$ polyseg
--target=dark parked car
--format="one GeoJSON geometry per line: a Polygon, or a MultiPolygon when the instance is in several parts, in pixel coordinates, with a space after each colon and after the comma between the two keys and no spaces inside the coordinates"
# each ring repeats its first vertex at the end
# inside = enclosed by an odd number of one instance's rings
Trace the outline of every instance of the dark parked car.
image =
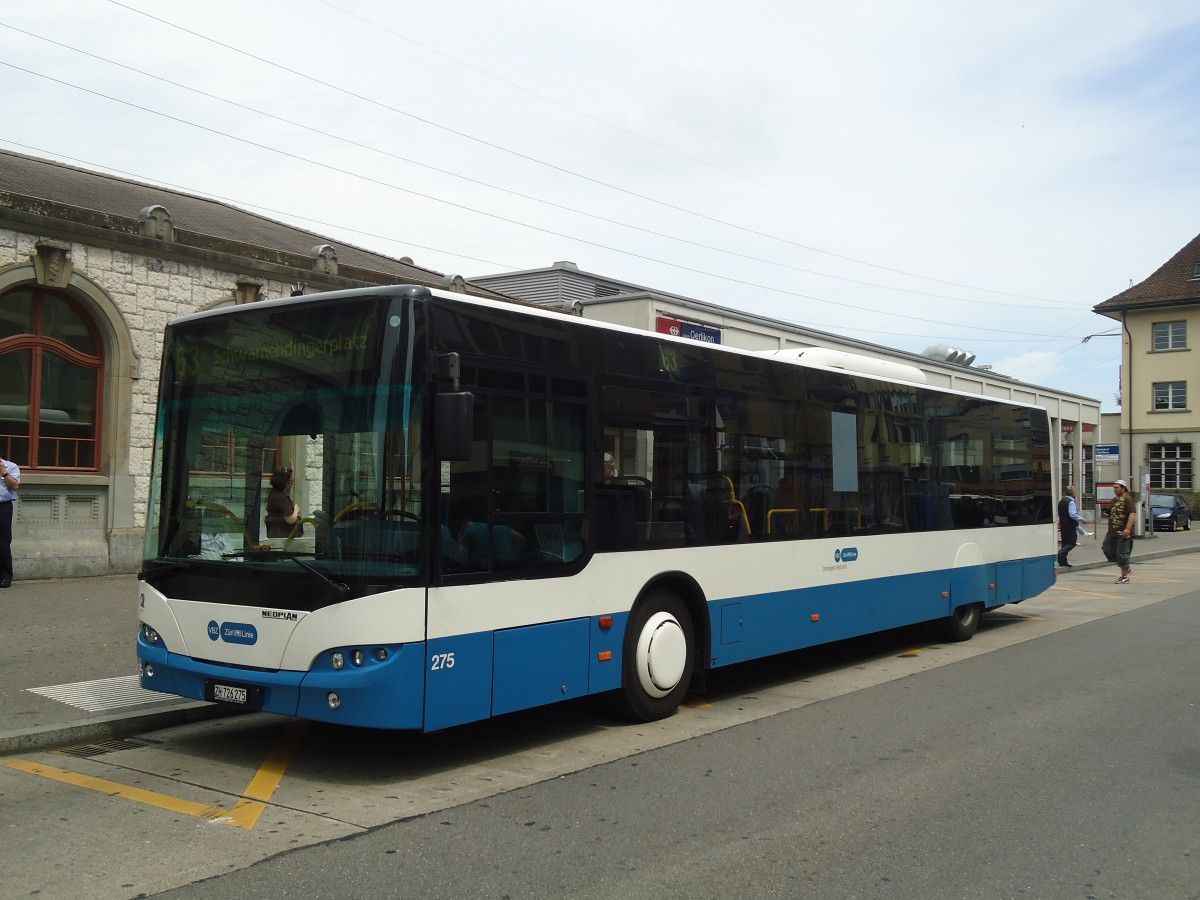
{"type": "Polygon", "coordinates": [[[1184,497],[1174,494],[1151,493],[1149,499],[1150,513],[1154,529],[1174,531],[1178,528],[1185,530],[1190,530],[1190,524],[1191,512],[1184,497]]]}

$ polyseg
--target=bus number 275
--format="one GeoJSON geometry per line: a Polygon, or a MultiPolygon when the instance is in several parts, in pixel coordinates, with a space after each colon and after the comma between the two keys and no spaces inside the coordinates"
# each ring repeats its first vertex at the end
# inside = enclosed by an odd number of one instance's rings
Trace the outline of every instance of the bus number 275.
{"type": "Polygon", "coordinates": [[[453,668],[455,664],[454,652],[443,653],[435,654],[431,657],[431,671],[435,671],[453,668]]]}

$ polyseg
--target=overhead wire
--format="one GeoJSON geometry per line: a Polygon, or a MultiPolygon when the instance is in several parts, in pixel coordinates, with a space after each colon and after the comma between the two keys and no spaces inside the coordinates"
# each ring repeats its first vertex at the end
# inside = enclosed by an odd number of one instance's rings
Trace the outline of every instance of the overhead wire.
{"type": "MultiPolygon", "coordinates": [[[[76,84],[0,59],[0,65],[103,99],[116,103],[230,140],[368,183],[537,232],[730,283],[801,299],[905,320],[944,325],[944,321],[894,312],[882,312],[871,308],[713,272],[640,253],[543,227],[432,195],[276,147],[265,146],[255,141],[76,84]]],[[[1052,337],[1056,336],[957,323],[959,328],[1033,337],[1052,337]]]]}
{"type": "MultiPolygon", "coordinates": [[[[354,233],[388,242],[395,243],[508,269],[518,268],[514,264],[465,255],[459,252],[421,244],[405,238],[363,230],[356,226],[313,218],[304,214],[270,207],[154,177],[138,173],[0,136],[0,142],[49,157],[70,161],[96,170],[105,171],[199,196],[204,196],[251,210],[258,210],[293,220],[307,222],[327,228],[354,233]]],[[[894,331],[864,328],[853,325],[836,326],[837,332],[894,335],[894,331]]],[[[1025,343],[1026,336],[1005,338],[973,337],[972,341],[982,343],[1025,343]]],[[[778,320],[800,327],[811,328],[809,324],[785,317],[772,316],[778,320]]],[[[908,333],[908,337],[940,340],[943,334],[928,334],[908,333]]],[[[1080,338],[1065,335],[1047,340],[1070,340],[1074,345],[1080,338]]],[[[834,326],[826,326],[819,330],[829,330],[834,326]]]]}
{"type": "Polygon", "coordinates": [[[327,0],[316,0],[316,2],[450,62],[529,96],[629,137],[729,176],[816,207],[881,228],[934,244],[995,260],[1070,275],[1097,277],[1095,272],[1077,272],[1011,258],[948,242],[822,203],[777,185],[718,164],[692,153],[614,123],[587,111],[563,102],[411,37],[388,26],[327,0]]]}
{"type": "Polygon", "coordinates": [[[310,74],[261,57],[235,46],[117,0],[106,0],[111,4],[239,55],[309,82],[494,150],[619,193],[716,224],[801,249],[876,269],[937,284],[1001,296],[1045,302],[1061,302],[1047,298],[969,285],[919,274],[837,253],[732,222],[694,210],[617,185],[538,158],[416,114],[348,88],[329,82],[310,74]]]}
{"type": "Polygon", "coordinates": [[[352,146],[492,190],[627,229],[744,260],[774,266],[788,270],[872,288],[918,296],[1009,308],[1043,309],[1045,303],[1072,306],[1071,301],[1047,299],[1035,306],[995,300],[988,300],[936,293],[889,285],[819,271],[771,259],[756,256],[701,242],[600,215],[526,193],[499,186],[489,182],[424,162],[301,122],[149,72],[72,45],[0,21],[0,26],[86,57],[241,110],[352,146]]]}

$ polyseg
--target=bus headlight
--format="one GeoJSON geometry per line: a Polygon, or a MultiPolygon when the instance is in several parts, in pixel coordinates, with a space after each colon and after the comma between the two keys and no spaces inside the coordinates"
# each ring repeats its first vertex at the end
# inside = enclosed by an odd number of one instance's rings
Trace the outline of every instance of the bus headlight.
{"type": "Polygon", "coordinates": [[[341,704],[340,698],[336,692],[329,692],[327,696],[327,701],[330,708],[334,710],[338,709],[341,704]]]}
{"type": "Polygon", "coordinates": [[[341,670],[345,664],[345,657],[342,651],[334,651],[331,657],[331,664],[335,670],[341,670]]]}
{"type": "Polygon", "coordinates": [[[147,643],[153,645],[157,645],[161,639],[158,634],[153,628],[148,625],[143,623],[141,627],[142,634],[147,643]]]}
{"type": "Polygon", "coordinates": [[[352,653],[352,659],[355,666],[360,667],[365,663],[365,655],[361,649],[355,649],[352,653]]]}

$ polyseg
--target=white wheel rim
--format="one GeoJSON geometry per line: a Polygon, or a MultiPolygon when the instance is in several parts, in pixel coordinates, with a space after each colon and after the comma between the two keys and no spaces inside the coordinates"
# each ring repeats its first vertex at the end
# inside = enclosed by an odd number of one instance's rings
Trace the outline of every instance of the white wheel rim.
{"type": "Polygon", "coordinates": [[[677,687],[683,677],[686,664],[687,642],[684,631],[678,620],[669,613],[660,611],[651,616],[645,624],[639,636],[636,654],[637,675],[642,689],[649,695],[656,698],[664,697],[677,687]]]}

